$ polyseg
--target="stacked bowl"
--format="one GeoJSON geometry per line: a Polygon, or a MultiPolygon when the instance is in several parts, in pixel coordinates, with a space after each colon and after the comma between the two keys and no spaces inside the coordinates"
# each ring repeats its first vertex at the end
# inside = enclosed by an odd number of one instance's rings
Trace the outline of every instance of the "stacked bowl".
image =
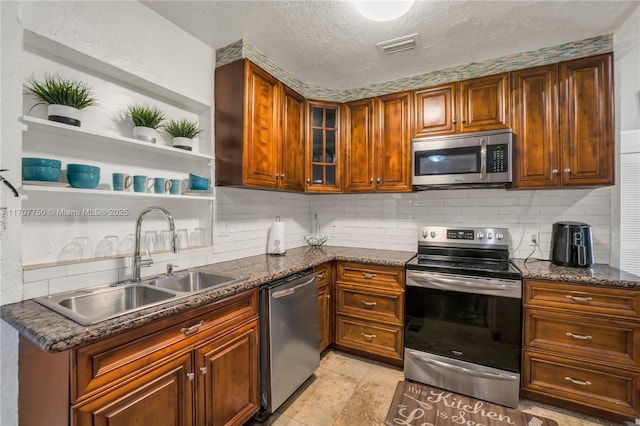
{"type": "Polygon", "coordinates": [[[59,160],[42,158],[24,157],[22,160],[22,172],[23,180],[30,181],[38,181],[57,182],[61,173],[61,161],[59,160]]]}
{"type": "Polygon", "coordinates": [[[75,188],[89,189],[93,189],[98,186],[100,179],[100,167],[80,164],[67,164],[67,179],[71,186],[75,188]]]}

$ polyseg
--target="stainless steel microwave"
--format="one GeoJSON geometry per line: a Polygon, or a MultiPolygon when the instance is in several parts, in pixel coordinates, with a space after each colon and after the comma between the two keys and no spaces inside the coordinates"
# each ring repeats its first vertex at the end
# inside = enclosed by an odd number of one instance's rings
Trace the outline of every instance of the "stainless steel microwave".
{"type": "Polygon", "coordinates": [[[504,186],[512,181],[512,132],[509,128],[502,130],[443,136],[419,138],[412,141],[412,184],[414,190],[427,189],[440,186],[504,186]]]}

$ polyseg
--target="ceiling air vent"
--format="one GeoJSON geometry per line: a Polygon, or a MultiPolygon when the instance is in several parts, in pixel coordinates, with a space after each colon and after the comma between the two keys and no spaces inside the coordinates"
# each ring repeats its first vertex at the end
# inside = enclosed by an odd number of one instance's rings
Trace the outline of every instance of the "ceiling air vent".
{"type": "Polygon", "coordinates": [[[396,53],[401,51],[413,49],[416,47],[416,44],[418,33],[414,33],[416,34],[412,34],[390,40],[377,43],[378,48],[384,53],[388,55],[396,53]]]}

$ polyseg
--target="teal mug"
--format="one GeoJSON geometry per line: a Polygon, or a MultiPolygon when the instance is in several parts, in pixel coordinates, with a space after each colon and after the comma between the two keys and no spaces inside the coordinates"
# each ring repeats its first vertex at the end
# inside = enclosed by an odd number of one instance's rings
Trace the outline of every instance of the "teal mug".
{"type": "Polygon", "coordinates": [[[154,178],[154,183],[153,187],[156,194],[163,194],[170,190],[172,183],[171,181],[164,178],[156,177],[158,178],[154,178]]]}
{"type": "Polygon", "coordinates": [[[113,173],[112,175],[113,191],[123,191],[128,189],[132,185],[133,181],[131,176],[127,174],[121,173],[113,173]]]}
{"type": "Polygon", "coordinates": [[[133,182],[134,192],[139,192],[146,193],[152,188],[154,184],[154,180],[152,178],[148,178],[145,176],[137,175],[133,177],[133,182]]]}
{"type": "Polygon", "coordinates": [[[169,190],[170,194],[175,195],[179,194],[180,193],[181,183],[181,179],[170,179],[171,186],[170,186],[169,190]]]}

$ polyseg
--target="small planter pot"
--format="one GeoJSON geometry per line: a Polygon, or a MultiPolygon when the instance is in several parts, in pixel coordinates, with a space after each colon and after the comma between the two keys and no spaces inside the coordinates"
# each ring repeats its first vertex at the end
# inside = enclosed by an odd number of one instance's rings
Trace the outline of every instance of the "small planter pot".
{"type": "Polygon", "coordinates": [[[184,137],[174,137],[173,140],[173,147],[190,151],[192,150],[193,143],[193,139],[191,139],[184,137]]]}
{"type": "Polygon", "coordinates": [[[79,127],[81,126],[81,111],[76,108],[64,105],[54,104],[49,104],[48,107],[48,120],[62,123],[79,127]]]}
{"type": "Polygon", "coordinates": [[[143,141],[152,143],[156,143],[156,139],[158,135],[157,131],[155,129],[141,126],[135,126],[133,129],[133,138],[143,141]]]}

